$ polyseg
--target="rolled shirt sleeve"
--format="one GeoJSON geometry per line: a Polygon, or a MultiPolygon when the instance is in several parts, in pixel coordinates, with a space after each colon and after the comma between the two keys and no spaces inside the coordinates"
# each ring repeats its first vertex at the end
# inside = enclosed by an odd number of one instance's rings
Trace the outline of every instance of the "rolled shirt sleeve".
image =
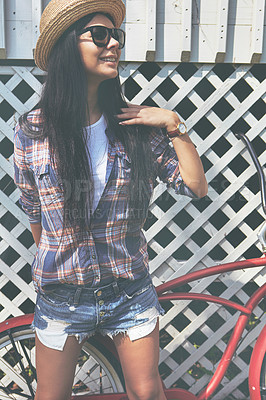
{"type": "Polygon", "coordinates": [[[21,195],[19,201],[24,211],[27,215],[31,224],[41,223],[41,208],[38,190],[35,182],[33,172],[27,162],[24,135],[18,124],[15,129],[14,142],[14,181],[17,186],[21,191],[21,195]]]}
{"type": "Polygon", "coordinates": [[[157,166],[157,172],[159,179],[163,182],[167,184],[167,187],[172,187],[177,194],[185,195],[198,200],[198,197],[184,182],[180,173],[179,166],[179,162],[174,148],[170,146],[170,141],[166,135],[161,130],[157,130],[152,133],[151,141],[153,150],[155,155],[157,166]]]}

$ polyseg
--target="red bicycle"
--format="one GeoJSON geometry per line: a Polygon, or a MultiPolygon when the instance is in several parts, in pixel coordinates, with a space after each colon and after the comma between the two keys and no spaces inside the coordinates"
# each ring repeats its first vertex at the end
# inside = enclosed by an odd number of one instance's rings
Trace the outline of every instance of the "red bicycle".
{"type": "MultiPolygon", "coordinates": [[[[208,400],[218,387],[225,374],[253,310],[264,299],[266,292],[266,284],[256,290],[245,305],[241,305],[235,302],[212,295],[193,293],[176,293],[172,291],[187,283],[212,276],[238,270],[266,266],[266,227],[265,222],[258,236],[263,248],[264,257],[223,264],[193,272],[163,284],[156,288],[160,302],[182,300],[196,300],[219,304],[240,312],[236,325],[218,366],[206,388],[197,396],[183,389],[173,388],[164,390],[168,400],[208,400]]],[[[37,382],[35,366],[35,336],[30,327],[33,318],[33,314],[8,319],[0,324],[0,399],[33,400],[37,382]]],[[[109,337],[96,335],[87,340],[82,349],[77,367],[73,388],[72,399],[93,400],[126,400],[123,376],[117,353],[112,341],[109,337]]],[[[266,400],[266,327],[265,325],[257,339],[251,356],[249,374],[249,391],[251,400],[266,400]]],[[[238,134],[246,144],[257,169],[260,179],[263,211],[266,213],[265,177],[251,144],[245,135],[238,134]]]]}

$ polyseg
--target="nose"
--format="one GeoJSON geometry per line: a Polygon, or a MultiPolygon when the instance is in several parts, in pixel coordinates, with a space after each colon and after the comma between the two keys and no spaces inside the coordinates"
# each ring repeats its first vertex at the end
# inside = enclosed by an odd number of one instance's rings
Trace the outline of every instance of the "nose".
{"type": "Polygon", "coordinates": [[[110,40],[107,46],[105,46],[109,49],[110,48],[114,48],[118,49],[119,46],[119,42],[111,36],[110,40]]]}

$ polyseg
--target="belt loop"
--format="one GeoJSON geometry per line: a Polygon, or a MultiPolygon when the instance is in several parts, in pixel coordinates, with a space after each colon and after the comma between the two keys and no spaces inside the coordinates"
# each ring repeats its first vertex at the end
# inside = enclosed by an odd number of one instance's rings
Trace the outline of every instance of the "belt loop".
{"type": "Polygon", "coordinates": [[[119,294],[119,288],[117,282],[118,281],[116,281],[112,283],[113,288],[116,296],[120,295],[119,294]]]}
{"type": "Polygon", "coordinates": [[[82,291],[82,290],[81,286],[80,288],[77,288],[74,295],[73,302],[74,306],[77,306],[79,302],[82,291]]]}

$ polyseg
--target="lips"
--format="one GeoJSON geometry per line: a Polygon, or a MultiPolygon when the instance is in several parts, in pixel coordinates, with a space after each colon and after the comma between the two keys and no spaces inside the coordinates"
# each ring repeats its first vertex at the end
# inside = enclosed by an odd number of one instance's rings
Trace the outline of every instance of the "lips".
{"type": "Polygon", "coordinates": [[[103,61],[105,61],[116,62],[117,60],[117,58],[112,56],[106,57],[108,56],[104,57],[99,58],[103,61]]]}
{"type": "Polygon", "coordinates": [[[101,59],[102,61],[109,62],[116,62],[116,59],[111,58],[107,58],[105,59],[101,59]]]}

